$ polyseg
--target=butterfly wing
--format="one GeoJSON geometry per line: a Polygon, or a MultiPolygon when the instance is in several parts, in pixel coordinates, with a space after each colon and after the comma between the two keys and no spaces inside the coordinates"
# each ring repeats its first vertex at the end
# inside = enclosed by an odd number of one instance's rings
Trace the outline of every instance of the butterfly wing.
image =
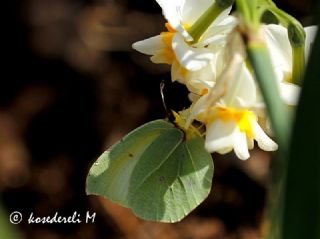
{"type": "Polygon", "coordinates": [[[174,128],[173,124],[167,122],[163,120],[157,120],[148,123],[136,129],[127,135],[117,143],[101,155],[91,168],[87,177],[86,188],[86,193],[89,195],[101,195],[123,206],[128,207],[128,189],[132,172],[134,168],[141,156],[153,141],[155,141],[162,133],[174,128]]]}

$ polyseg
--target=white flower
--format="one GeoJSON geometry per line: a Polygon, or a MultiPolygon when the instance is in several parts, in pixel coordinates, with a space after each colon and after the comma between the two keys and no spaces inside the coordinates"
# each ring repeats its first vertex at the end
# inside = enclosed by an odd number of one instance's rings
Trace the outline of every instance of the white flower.
{"type": "Polygon", "coordinates": [[[206,131],[205,148],[210,152],[216,152],[223,154],[227,153],[233,150],[239,159],[245,160],[249,158],[249,149],[253,148],[255,140],[260,148],[267,151],[273,151],[277,149],[277,144],[269,138],[258,124],[258,118],[253,110],[257,107],[257,89],[253,78],[245,65],[242,55],[236,54],[233,59],[216,84],[210,91],[191,106],[189,119],[187,125],[191,124],[192,120],[196,119],[206,125],[206,131]]]}
{"type": "Polygon", "coordinates": [[[226,35],[232,30],[236,23],[235,17],[228,16],[231,7],[222,12],[218,18],[214,21],[197,43],[192,42],[192,37],[187,31],[195,22],[209,7],[215,1],[209,0],[156,0],[160,6],[167,21],[166,25],[167,31],[161,34],[133,44],[133,48],[138,51],[152,56],[151,59],[154,63],[163,63],[172,65],[171,73],[173,81],[177,80],[184,84],[191,80],[198,80],[204,76],[208,77],[215,78],[215,73],[209,63],[214,60],[216,52],[213,50],[221,48],[225,42],[226,35]],[[200,71],[205,69],[206,73],[204,74],[200,71]]]}
{"type": "MultiPolygon", "coordinates": [[[[297,101],[300,91],[300,87],[292,83],[292,51],[290,43],[288,37],[287,29],[280,25],[269,24],[271,25],[264,25],[262,28],[264,33],[267,46],[269,50],[274,69],[275,74],[279,83],[280,93],[282,98],[286,104],[291,105],[296,105],[297,101]]],[[[308,59],[310,51],[310,48],[314,40],[317,28],[314,26],[304,28],[306,34],[305,51],[306,59],[308,59]]]]}
{"type": "Polygon", "coordinates": [[[192,102],[196,101],[200,97],[204,95],[214,86],[215,86],[216,80],[224,71],[227,66],[229,61],[230,63],[235,54],[240,54],[244,59],[246,56],[245,48],[242,41],[241,37],[237,31],[233,31],[228,35],[226,44],[218,50],[216,50],[215,58],[211,61],[209,65],[199,72],[191,73],[191,79],[188,80],[186,84],[190,92],[189,97],[192,102]],[[207,72],[209,67],[212,68],[211,72],[214,72],[214,77],[207,72]],[[194,77],[195,73],[200,75],[198,77],[194,77]]]}

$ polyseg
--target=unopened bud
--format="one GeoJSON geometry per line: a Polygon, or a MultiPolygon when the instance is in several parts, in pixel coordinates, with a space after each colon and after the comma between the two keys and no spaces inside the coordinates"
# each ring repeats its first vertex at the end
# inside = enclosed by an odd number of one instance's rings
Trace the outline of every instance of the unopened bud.
{"type": "Polygon", "coordinates": [[[279,20],[271,11],[267,10],[263,13],[263,14],[261,18],[261,22],[265,23],[266,24],[279,24],[279,20]]]}
{"type": "Polygon", "coordinates": [[[304,30],[303,27],[298,26],[291,23],[288,26],[288,35],[291,46],[295,48],[302,47],[304,46],[305,40],[306,35],[304,30]]]}

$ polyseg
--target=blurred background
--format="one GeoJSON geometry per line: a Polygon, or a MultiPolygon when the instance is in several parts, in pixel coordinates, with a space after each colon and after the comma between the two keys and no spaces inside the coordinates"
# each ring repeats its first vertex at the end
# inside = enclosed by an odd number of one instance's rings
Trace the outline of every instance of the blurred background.
{"type": "MultiPolygon", "coordinates": [[[[256,239],[261,238],[264,226],[262,222],[269,168],[271,156],[258,150],[251,152],[252,158],[245,162],[236,159],[232,154],[224,156],[214,155],[215,171],[212,192],[205,202],[180,223],[172,224],[162,224],[143,221],[135,217],[130,211],[101,198],[85,195],[85,179],[91,165],[103,151],[133,129],[148,121],[165,117],[159,90],[161,79],[166,81],[165,92],[166,100],[171,109],[180,110],[189,105],[185,86],[170,83],[169,66],[152,64],[148,57],[130,49],[133,42],[155,35],[164,30],[164,21],[160,9],[154,0],[145,1],[139,0],[5,0],[3,5],[4,27],[2,50],[2,71],[0,84],[0,189],[1,199],[8,215],[14,211],[20,211],[25,218],[20,224],[13,227],[26,239],[118,239],[122,238],[137,239],[256,239]],[[37,217],[52,216],[57,212],[68,217],[76,211],[84,215],[88,211],[97,215],[94,224],[28,224],[27,218],[33,212],[37,217]]],[[[282,0],[275,3],[308,25],[313,3],[309,0],[282,0]]]]}

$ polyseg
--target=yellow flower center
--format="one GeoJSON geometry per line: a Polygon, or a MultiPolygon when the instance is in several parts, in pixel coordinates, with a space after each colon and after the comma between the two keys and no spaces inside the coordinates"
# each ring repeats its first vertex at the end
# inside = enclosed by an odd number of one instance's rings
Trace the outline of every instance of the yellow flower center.
{"type": "Polygon", "coordinates": [[[164,43],[166,47],[165,48],[162,53],[163,56],[167,64],[172,64],[176,59],[175,53],[174,52],[172,48],[172,41],[175,33],[169,32],[162,32],[161,34],[163,43],[164,43]]]}
{"type": "Polygon", "coordinates": [[[226,122],[227,121],[235,121],[241,132],[243,132],[251,139],[255,138],[254,137],[254,131],[252,122],[256,121],[257,119],[255,115],[252,111],[246,110],[239,110],[229,107],[215,107],[209,114],[207,120],[212,122],[218,119],[219,119],[226,122]]]}
{"type": "Polygon", "coordinates": [[[162,53],[162,55],[165,60],[167,64],[171,64],[176,60],[176,56],[172,48],[172,43],[174,35],[176,32],[176,30],[168,23],[166,23],[165,26],[166,27],[168,31],[166,32],[162,32],[161,34],[163,43],[164,43],[166,47],[165,48],[162,53]]]}
{"type": "MultiPolygon", "coordinates": [[[[168,23],[166,23],[165,26],[166,27],[168,31],[166,32],[162,32],[161,34],[163,43],[164,43],[166,47],[161,53],[162,57],[165,61],[165,63],[172,65],[174,61],[177,61],[177,59],[174,51],[172,47],[172,43],[173,39],[174,36],[177,31],[168,23]]],[[[188,70],[181,66],[180,69],[180,75],[185,78],[187,77],[188,71],[188,70]]],[[[187,29],[189,27],[187,26],[183,26],[187,29]]]]}

